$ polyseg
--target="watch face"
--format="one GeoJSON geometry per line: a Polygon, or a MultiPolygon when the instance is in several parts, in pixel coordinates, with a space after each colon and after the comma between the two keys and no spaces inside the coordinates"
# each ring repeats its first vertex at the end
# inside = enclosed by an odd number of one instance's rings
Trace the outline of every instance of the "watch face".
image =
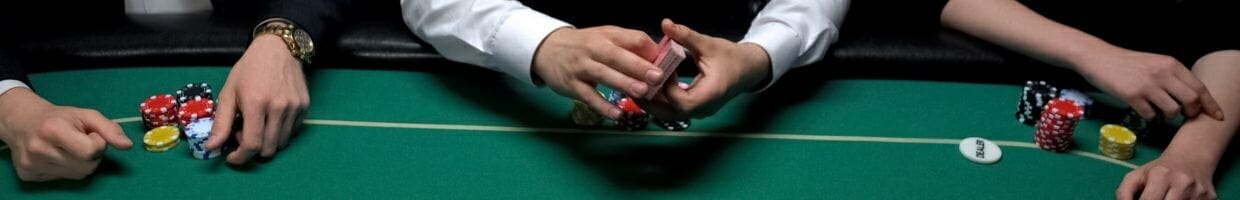
{"type": "Polygon", "coordinates": [[[309,53],[314,52],[314,46],[307,32],[301,30],[297,30],[293,32],[294,41],[295,41],[301,52],[308,54],[309,53]]]}

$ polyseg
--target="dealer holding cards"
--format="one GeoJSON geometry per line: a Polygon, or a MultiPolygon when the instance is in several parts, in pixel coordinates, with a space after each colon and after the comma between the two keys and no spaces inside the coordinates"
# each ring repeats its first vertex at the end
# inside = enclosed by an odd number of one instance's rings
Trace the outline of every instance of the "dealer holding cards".
{"type": "MultiPolygon", "coordinates": [[[[558,94],[585,102],[594,110],[613,120],[621,115],[621,110],[599,95],[595,89],[596,83],[622,91],[630,96],[640,97],[662,81],[665,72],[652,63],[658,53],[658,44],[643,31],[614,26],[577,27],[513,0],[401,0],[405,22],[414,33],[432,45],[441,54],[451,60],[480,66],[507,74],[526,83],[549,86],[558,94]]],[[[752,20],[743,40],[736,42],[697,32],[693,28],[664,19],[660,27],[665,34],[685,47],[696,59],[701,72],[688,88],[662,87],[661,92],[642,107],[661,118],[674,119],[700,118],[710,116],[730,99],[744,92],[759,91],[772,84],[790,69],[810,64],[822,59],[829,45],[837,39],[840,25],[848,7],[848,0],[773,0],[766,3],[752,20]]],[[[569,6],[578,13],[619,11],[639,15],[658,15],[671,16],[678,13],[663,13],[658,9],[640,9],[661,6],[660,0],[649,3],[624,1],[620,2],[590,2],[595,6],[569,6]],[[622,5],[611,7],[604,5],[618,3],[642,7],[631,10],[622,5]],[[580,8],[593,8],[598,10],[580,10],[580,8]]],[[[553,4],[539,1],[524,1],[528,4],[553,4]]],[[[545,9],[562,13],[572,13],[561,9],[545,9]]],[[[578,2],[564,1],[555,3],[573,4],[578,2]]],[[[703,9],[717,6],[697,6],[703,9]]]]}

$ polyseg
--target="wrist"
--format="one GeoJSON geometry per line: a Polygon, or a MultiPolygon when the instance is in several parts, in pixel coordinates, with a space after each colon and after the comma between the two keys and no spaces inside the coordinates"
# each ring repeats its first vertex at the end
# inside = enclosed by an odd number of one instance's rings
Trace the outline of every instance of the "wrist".
{"type": "Polygon", "coordinates": [[[769,55],[763,47],[757,44],[751,43],[740,43],[740,49],[741,49],[746,69],[743,76],[745,76],[745,80],[747,91],[753,91],[762,88],[772,80],[771,73],[773,69],[769,55]]]}
{"type": "Polygon", "coordinates": [[[1106,65],[1109,59],[1113,59],[1117,56],[1128,50],[1118,47],[1103,43],[1104,44],[1081,45],[1075,48],[1068,48],[1068,50],[1064,51],[1065,54],[1063,62],[1072,69],[1078,72],[1083,72],[1088,71],[1090,67],[1106,65]]]}
{"type": "Polygon", "coordinates": [[[262,34],[255,37],[255,38],[251,43],[249,47],[248,51],[258,51],[280,55],[284,55],[281,57],[286,57],[294,59],[297,58],[292,55],[291,51],[284,42],[282,38],[279,36],[271,34],[262,34]]]}
{"type": "Polygon", "coordinates": [[[547,34],[539,44],[535,50],[530,65],[530,77],[535,85],[540,85],[545,83],[546,79],[546,68],[553,64],[547,62],[553,62],[552,59],[545,58],[545,56],[556,56],[547,54],[555,54],[550,52],[555,47],[564,34],[567,34],[575,29],[571,27],[560,27],[547,34]]]}
{"type": "Polygon", "coordinates": [[[32,113],[38,113],[32,110],[51,106],[51,103],[40,97],[28,88],[14,88],[0,96],[0,139],[3,139],[6,143],[9,142],[9,134],[13,133],[11,127],[20,123],[14,121],[24,118],[23,114],[32,113]]]}

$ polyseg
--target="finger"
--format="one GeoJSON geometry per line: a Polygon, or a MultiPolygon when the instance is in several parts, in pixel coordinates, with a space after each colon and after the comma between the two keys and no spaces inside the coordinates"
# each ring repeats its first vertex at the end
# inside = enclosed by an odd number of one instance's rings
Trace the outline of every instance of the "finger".
{"type": "Polygon", "coordinates": [[[662,76],[662,70],[654,65],[653,61],[645,59],[623,48],[614,47],[603,47],[603,49],[597,49],[591,53],[591,57],[599,62],[628,76],[642,81],[649,85],[656,83],[662,76]]]}
{"type": "Polygon", "coordinates": [[[287,146],[287,143],[291,135],[298,118],[302,110],[298,107],[291,107],[287,109],[284,115],[284,118],[281,123],[283,127],[281,128],[279,137],[277,145],[277,149],[282,149],[287,146]]]}
{"type": "Polygon", "coordinates": [[[1133,98],[1134,100],[1127,102],[1131,107],[1135,111],[1146,121],[1153,120],[1157,115],[1150,103],[1143,98],[1133,98]]]}
{"type": "Polygon", "coordinates": [[[243,119],[243,126],[240,133],[237,137],[239,143],[238,148],[227,156],[227,162],[234,164],[243,164],[246,162],[261,150],[264,138],[262,134],[265,127],[266,114],[261,107],[244,105],[243,104],[242,111],[245,115],[243,119]]]}
{"type": "Polygon", "coordinates": [[[1137,169],[1139,170],[1131,172],[1126,175],[1116,191],[1116,196],[1117,200],[1130,200],[1135,199],[1136,192],[1142,190],[1145,184],[1146,175],[1142,169],[1137,169]]]}
{"type": "Polygon", "coordinates": [[[662,23],[662,29],[666,35],[676,41],[687,49],[692,52],[701,52],[706,49],[705,45],[710,37],[705,35],[703,35],[688,27],[683,25],[674,23],[672,20],[665,18],[662,23]]]}
{"type": "Polygon", "coordinates": [[[600,114],[611,119],[617,119],[621,116],[622,112],[620,108],[610,103],[595,90],[593,86],[580,82],[571,82],[570,85],[571,89],[576,95],[575,99],[579,100],[589,105],[591,109],[600,114]]]}
{"type": "Polygon", "coordinates": [[[1148,98],[1160,109],[1165,119],[1173,119],[1179,114],[1180,110],[1180,106],[1168,93],[1162,92],[1157,92],[1151,94],[1148,98]]]}
{"type": "Polygon", "coordinates": [[[108,142],[103,136],[98,133],[91,133],[87,135],[87,136],[96,147],[99,147],[97,152],[93,155],[88,155],[91,157],[80,157],[84,159],[97,160],[102,158],[103,153],[106,149],[108,142]]]}
{"type": "Polygon", "coordinates": [[[1159,170],[1159,168],[1155,168],[1147,175],[1148,181],[1141,194],[1141,199],[1164,199],[1169,188],[1170,184],[1167,175],[1170,173],[1158,173],[1153,170],[1159,170]]]}
{"type": "Polygon", "coordinates": [[[589,79],[584,81],[598,82],[612,88],[618,88],[632,96],[643,96],[649,89],[648,83],[634,79],[601,63],[593,62],[587,62],[582,65],[584,78],[589,79]]]}
{"type": "Polygon", "coordinates": [[[209,150],[219,150],[232,135],[232,129],[236,114],[237,107],[236,100],[232,94],[233,90],[231,90],[230,85],[226,85],[218,99],[216,112],[214,115],[215,118],[212,126],[212,130],[205,147],[209,150]]]}
{"type": "Polygon", "coordinates": [[[68,149],[64,149],[58,146],[57,142],[52,142],[52,140],[33,140],[26,148],[26,152],[32,154],[34,157],[29,159],[36,162],[35,167],[41,166],[48,169],[37,169],[47,171],[52,174],[52,170],[64,168],[64,164],[69,160],[66,156],[68,149]],[[53,164],[48,166],[47,163],[53,164]]]}
{"type": "MultiPolygon", "coordinates": [[[[686,113],[681,113],[677,111],[676,107],[671,104],[671,100],[665,95],[658,95],[650,100],[646,100],[636,99],[639,106],[649,113],[660,119],[667,120],[684,120],[692,117],[686,113]]],[[[679,81],[671,80],[664,84],[663,88],[660,94],[664,94],[672,92],[677,92],[671,90],[685,90],[681,87],[678,87],[679,81]]]]}
{"type": "Polygon", "coordinates": [[[653,62],[659,54],[659,47],[657,43],[644,32],[629,29],[625,29],[622,31],[608,35],[616,45],[629,51],[649,62],[653,62]]]}
{"type": "Polygon", "coordinates": [[[1169,188],[1166,195],[1163,199],[1170,200],[1176,200],[1189,199],[1185,190],[1190,188],[1184,187],[1182,187],[1177,184],[1177,185],[1169,188]]]}
{"type": "Polygon", "coordinates": [[[275,102],[267,106],[267,113],[265,126],[263,132],[263,141],[260,155],[263,157],[272,157],[275,153],[279,142],[280,132],[284,125],[280,122],[285,119],[285,113],[287,110],[287,103],[276,101],[272,101],[275,102]]]}
{"type": "MultiPolygon", "coordinates": [[[[48,136],[48,143],[53,149],[42,149],[41,153],[60,155],[60,150],[77,160],[89,160],[95,158],[106,148],[106,144],[96,144],[90,137],[88,133],[84,133],[76,123],[59,121],[51,122],[40,130],[44,135],[48,136]]],[[[62,157],[53,160],[66,160],[62,157]]]]}
{"type": "MultiPolygon", "coordinates": [[[[707,107],[710,103],[719,99],[726,95],[728,87],[728,83],[716,76],[704,75],[698,80],[694,81],[693,86],[684,93],[678,94],[669,94],[670,98],[674,100],[674,105],[679,104],[678,106],[682,112],[691,114],[694,118],[703,118],[714,114],[714,110],[707,107]]],[[[699,62],[699,65],[705,65],[705,63],[699,62]]],[[[703,67],[705,69],[711,67],[703,67]]]]}
{"type": "Polygon", "coordinates": [[[77,118],[84,126],[84,131],[89,132],[98,133],[101,138],[107,143],[119,149],[129,149],[133,146],[133,142],[124,133],[122,128],[116,123],[109,120],[97,111],[91,110],[79,110],[79,117],[77,118]]]}
{"type": "Polygon", "coordinates": [[[1195,117],[1200,113],[1202,106],[1199,98],[1200,94],[1179,80],[1169,80],[1166,84],[1162,84],[1163,89],[1181,105],[1186,117],[1195,117]]]}
{"type": "Polygon", "coordinates": [[[1189,88],[1197,93],[1202,110],[1201,111],[1215,119],[1220,121],[1224,121],[1224,115],[1221,107],[1209,92],[1207,87],[1192,73],[1186,70],[1177,71],[1176,75],[1179,80],[1189,88]]]}

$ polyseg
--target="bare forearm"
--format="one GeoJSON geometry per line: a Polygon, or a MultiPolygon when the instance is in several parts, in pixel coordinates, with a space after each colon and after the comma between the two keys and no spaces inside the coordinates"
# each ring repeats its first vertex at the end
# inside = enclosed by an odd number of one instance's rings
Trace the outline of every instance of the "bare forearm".
{"type": "Polygon", "coordinates": [[[1217,52],[1200,59],[1194,66],[1193,72],[1207,87],[1215,98],[1225,114],[1224,120],[1220,121],[1209,117],[1201,117],[1191,118],[1186,121],[1164,153],[1169,154],[1187,156],[1200,156],[1196,160],[1200,160],[1211,166],[1215,166],[1222,155],[1226,150],[1228,145],[1240,127],[1240,85],[1234,81],[1234,77],[1240,75],[1240,51],[1230,51],[1228,52],[1217,52]]]}
{"type": "Polygon", "coordinates": [[[941,24],[959,30],[988,41],[1027,55],[1053,65],[1069,68],[1073,68],[1096,53],[1112,51],[1119,48],[1091,35],[1071,27],[1058,23],[1040,15],[1014,0],[949,0],[942,13],[941,24]]]}

